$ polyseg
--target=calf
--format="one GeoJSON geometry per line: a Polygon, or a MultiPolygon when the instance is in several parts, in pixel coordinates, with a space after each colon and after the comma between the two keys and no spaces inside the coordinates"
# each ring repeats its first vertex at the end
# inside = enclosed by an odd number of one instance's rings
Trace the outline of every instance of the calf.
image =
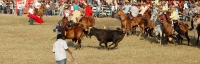
{"type": "Polygon", "coordinates": [[[118,43],[123,39],[125,35],[122,30],[112,30],[98,29],[93,27],[92,29],[91,27],[91,30],[89,34],[90,37],[94,35],[98,40],[100,42],[99,45],[99,46],[104,47],[100,44],[104,43],[106,47],[106,49],[107,47],[109,51],[111,45],[115,44],[115,46],[110,49],[112,49],[118,46],[118,43]],[[114,42],[110,45],[109,46],[108,48],[107,44],[108,42],[114,42]]]}

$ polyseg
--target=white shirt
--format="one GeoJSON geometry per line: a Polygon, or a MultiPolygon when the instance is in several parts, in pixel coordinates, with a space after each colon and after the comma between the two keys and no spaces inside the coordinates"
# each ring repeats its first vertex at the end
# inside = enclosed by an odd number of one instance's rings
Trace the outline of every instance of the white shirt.
{"type": "Polygon", "coordinates": [[[17,3],[17,9],[22,9],[22,4],[21,3],[17,3]]]}
{"type": "Polygon", "coordinates": [[[33,14],[34,12],[33,8],[29,8],[28,13],[33,14]]]}
{"type": "Polygon", "coordinates": [[[2,5],[2,3],[4,2],[0,1],[0,5],[2,5]]]}
{"type": "Polygon", "coordinates": [[[139,10],[136,6],[132,6],[130,11],[132,16],[135,17],[139,14],[139,10]]]}
{"type": "Polygon", "coordinates": [[[50,5],[48,4],[46,4],[46,8],[49,9],[50,9],[50,5]]]}
{"type": "Polygon", "coordinates": [[[66,55],[66,49],[68,49],[67,42],[65,40],[59,39],[53,44],[53,52],[55,52],[55,60],[57,61],[62,60],[67,58],[66,55]]]}
{"type": "Polygon", "coordinates": [[[146,6],[141,6],[140,8],[141,10],[139,14],[142,14],[143,15],[146,11],[148,8],[148,6],[144,5],[146,6]]]}
{"type": "Polygon", "coordinates": [[[187,2],[186,4],[185,2],[183,10],[184,9],[188,9],[189,8],[187,2]]]}

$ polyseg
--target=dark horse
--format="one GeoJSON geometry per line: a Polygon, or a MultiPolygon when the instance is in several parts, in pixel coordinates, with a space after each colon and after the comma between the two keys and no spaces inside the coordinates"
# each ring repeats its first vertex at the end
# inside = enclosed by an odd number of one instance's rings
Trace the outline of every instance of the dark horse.
{"type": "Polygon", "coordinates": [[[76,43],[78,39],[78,44],[76,48],[77,50],[77,48],[81,48],[81,39],[83,38],[84,34],[84,29],[77,24],[70,22],[68,22],[66,17],[64,17],[59,23],[60,28],[59,26],[58,31],[59,29],[64,39],[72,39],[72,41],[76,43]]]}

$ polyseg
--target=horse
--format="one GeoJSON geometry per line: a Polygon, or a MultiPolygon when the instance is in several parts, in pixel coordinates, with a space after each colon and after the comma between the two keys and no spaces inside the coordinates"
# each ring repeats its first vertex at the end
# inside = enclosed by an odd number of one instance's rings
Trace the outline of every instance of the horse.
{"type": "Polygon", "coordinates": [[[77,17],[76,19],[78,22],[78,24],[82,26],[84,30],[88,32],[89,34],[90,30],[90,27],[94,27],[95,23],[95,19],[91,17],[82,16],[84,17],[80,18],[80,19],[79,21],[77,17]]]}
{"type": "Polygon", "coordinates": [[[46,4],[41,4],[40,9],[39,7],[37,15],[42,19],[43,15],[45,14],[46,8],[46,4]]]}
{"type": "Polygon", "coordinates": [[[84,29],[80,26],[77,24],[70,22],[69,23],[66,19],[68,18],[64,17],[62,20],[62,21],[59,22],[59,26],[61,26],[57,29],[60,30],[62,35],[64,39],[72,39],[72,41],[76,43],[78,40],[78,43],[76,49],[81,48],[81,42],[84,35],[84,29]]]}
{"type": "Polygon", "coordinates": [[[147,31],[149,37],[150,35],[152,38],[152,34],[154,29],[154,22],[152,21],[150,21],[151,15],[151,11],[152,13],[151,8],[150,8],[143,14],[145,15],[143,15],[146,20],[147,23],[145,25],[147,26],[146,30],[147,28],[146,32],[147,31]]]}
{"type": "Polygon", "coordinates": [[[134,24],[136,24],[132,22],[134,21],[130,19],[130,17],[125,14],[121,8],[120,9],[116,11],[116,15],[114,16],[119,16],[120,18],[121,24],[121,28],[124,34],[125,33],[130,34],[131,33],[133,29],[132,29],[134,24]]]}
{"type": "Polygon", "coordinates": [[[167,20],[167,16],[166,15],[162,15],[161,18],[164,29],[164,31],[167,36],[168,37],[173,35],[174,33],[173,34],[174,30],[176,30],[178,31],[176,32],[179,33],[175,36],[178,36],[176,37],[180,39],[180,43],[182,43],[183,38],[180,36],[185,36],[187,38],[188,44],[189,46],[190,37],[189,39],[188,32],[188,26],[181,21],[179,19],[178,23],[174,23],[174,27],[173,29],[172,24],[168,23],[167,20]],[[178,30],[177,29],[179,27],[180,27],[180,30],[178,30]]]}
{"type": "MultiPolygon", "coordinates": [[[[200,34],[200,17],[199,19],[200,16],[198,15],[196,15],[193,20],[195,25],[197,25],[193,27],[196,27],[197,32],[198,36],[197,35],[196,45],[198,45],[199,38],[200,34]]],[[[195,34],[195,33],[194,32],[194,34],[195,34]]],[[[194,37],[195,37],[195,36],[194,35],[194,37]]]]}
{"type": "MultiPolygon", "coordinates": [[[[173,37],[173,30],[174,32],[173,27],[169,22],[168,24],[167,19],[165,15],[161,15],[160,18],[162,20],[161,25],[163,26],[164,30],[165,37],[167,37],[167,39],[171,41],[171,38],[168,37],[173,37]]],[[[161,45],[162,45],[161,41],[160,44],[161,45]]]]}

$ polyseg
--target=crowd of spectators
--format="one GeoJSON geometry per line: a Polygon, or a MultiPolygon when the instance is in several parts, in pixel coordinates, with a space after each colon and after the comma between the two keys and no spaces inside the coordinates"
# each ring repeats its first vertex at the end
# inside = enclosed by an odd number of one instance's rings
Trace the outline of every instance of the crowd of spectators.
{"type": "MultiPolygon", "coordinates": [[[[72,11],[74,10],[74,7],[78,5],[79,9],[79,11],[81,11],[85,5],[89,4],[92,5],[93,11],[95,16],[100,17],[104,17],[102,16],[109,17],[114,17],[114,15],[115,11],[119,9],[119,7],[123,7],[124,11],[124,13],[128,13],[131,12],[131,8],[132,6],[136,6],[139,10],[139,11],[141,10],[140,7],[142,4],[150,4],[151,7],[156,8],[160,8],[164,10],[164,9],[169,10],[169,7],[173,5],[174,6],[175,6],[178,12],[184,16],[180,17],[184,19],[195,13],[199,13],[198,12],[200,9],[199,5],[199,1],[189,0],[191,1],[160,1],[156,3],[155,1],[141,1],[136,2],[133,0],[73,0],[61,1],[63,0],[58,1],[54,0],[50,1],[49,0],[47,1],[40,1],[36,4],[36,2],[33,2],[29,4],[35,6],[35,8],[38,8],[38,4],[46,4],[46,8],[45,15],[48,16],[55,16],[55,15],[59,16],[63,16],[63,13],[64,7],[69,6],[72,11]],[[78,3],[79,4],[74,4],[74,3],[78,3]]],[[[22,0],[22,2],[18,2],[10,1],[11,2],[5,1],[0,1],[0,13],[3,14],[18,14],[16,15],[20,16],[25,13],[24,12],[24,11],[27,6],[25,8],[25,4],[22,0]],[[15,12],[18,11],[18,13],[15,12]],[[17,9],[16,7],[17,5],[17,9]]]]}

